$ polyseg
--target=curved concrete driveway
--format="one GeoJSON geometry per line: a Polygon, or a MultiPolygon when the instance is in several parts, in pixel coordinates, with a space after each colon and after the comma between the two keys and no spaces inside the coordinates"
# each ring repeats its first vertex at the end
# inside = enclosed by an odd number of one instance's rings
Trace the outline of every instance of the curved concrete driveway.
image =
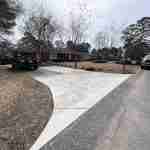
{"type": "Polygon", "coordinates": [[[54,67],[45,67],[41,68],[37,71],[35,71],[32,75],[35,79],[49,86],[52,91],[54,99],[55,106],[53,115],[40,137],[30,150],[37,150],[39,149],[45,144],[53,138],[74,121],[80,116],[87,111],[96,104],[105,96],[127,79],[128,79],[130,75],[100,73],[96,72],[89,72],[80,70],[76,70],[67,68],[52,66],[54,67]]]}
{"type": "Polygon", "coordinates": [[[102,150],[150,150],[150,127],[149,129],[150,121],[150,71],[142,71],[131,78],[108,95],[105,98],[83,115],[76,121],[62,132],[55,138],[54,138],[41,148],[41,150],[102,150]]]}

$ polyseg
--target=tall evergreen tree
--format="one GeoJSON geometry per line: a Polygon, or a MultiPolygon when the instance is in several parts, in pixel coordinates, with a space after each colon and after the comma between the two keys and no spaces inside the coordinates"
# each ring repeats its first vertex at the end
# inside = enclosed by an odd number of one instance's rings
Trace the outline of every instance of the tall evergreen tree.
{"type": "Polygon", "coordinates": [[[139,59],[139,60],[145,55],[149,54],[150,52],[150,17],[143,17],[142,19],[138,20],[136,24],[132,24],[127,27],[123,32],[123,36],[122,37],[124,43],[124,47],[126,50],[126,54],[128,58],[129,56],[134,59],[139,59]]]}
{"type": "Polygon", "coordinates": [[[16,24],[16,21],[15,21],[18,14],[19,14],[20,8],[17,2],[18,1],[12,0],[0,0],[0,31],[1,35],[3,33],[11,33],[12,26],[13,28],[16,24]]]}

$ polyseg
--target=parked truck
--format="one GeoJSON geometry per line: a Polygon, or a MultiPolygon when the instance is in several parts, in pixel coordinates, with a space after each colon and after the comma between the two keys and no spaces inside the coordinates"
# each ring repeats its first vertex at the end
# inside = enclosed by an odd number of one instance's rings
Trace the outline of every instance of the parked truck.
{"type": "Polygon", "coordinates": [[[36,70],[39,66],[41,62],[40,61],[40,55],[38,53],[34,52],[22,52],[15,50],[17,51],[13,51],[12,55],[13,55],[11,62],[13,68],[16,69],[23,69],[36,70]]]}
{"type": "Polygon", "coordinates": [[[38,69],[38,68],[41,64],[46,63],[49,59],[49,52],[46,48],[44,49],[39,49],[41,50],[37,49],[21,50],[17,49],[12,52],[12,56],[11,63],[13,68],[16,69],[23,69],[21,68],[25,69],[34,70],[38,69]]]}
{"type": "Polygon", "coordinates": [[[43,63],[47,62],[49,59],[49,45],[45,42],[41,40],[36,40],[33,36],[28,33],[15,45],[14,45],[10,47],[7,43],[9,42],[5,42],[6,44],[1,43],[2,46],[0,46],[1,47],[0,52],[0,65],[4,65],[11,64],[14,69],[22,69],[22,68],[26,69],[35,70],[43,63]]]}
{"type": "Polygon", "coordinates": [[[13,68],[17,69],[18,68],[22,68],[26,69],[35,70],[43,63],[47,61],[48,61],[49,57],[49,46],[45,44],[45,42],[40,40],[36,40],[32,35],[28,34],[25,35],[27,36],[25,36],[18,42],[17,47],[12,53],[13,58],[11,62],[13,63],[11,63],[13,67],[13,68]]]}

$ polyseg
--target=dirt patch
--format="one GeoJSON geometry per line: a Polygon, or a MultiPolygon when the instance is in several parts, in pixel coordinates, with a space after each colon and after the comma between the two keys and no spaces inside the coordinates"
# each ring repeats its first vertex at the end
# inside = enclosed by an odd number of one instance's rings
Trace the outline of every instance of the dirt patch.
{"type": "Polygon", "coordinates": [[[27,150],[33,145],[36,140],[40,135],[42,131],[45,127],[48,121],[49,120],[53,110],[53,104],[52,95],[48,88],[44,85],[32,79],[28,74],[29,73],[21,72],[14,72],[2,68],[1,70],[0,68],[0,149],[5,150],[27,150]]]}

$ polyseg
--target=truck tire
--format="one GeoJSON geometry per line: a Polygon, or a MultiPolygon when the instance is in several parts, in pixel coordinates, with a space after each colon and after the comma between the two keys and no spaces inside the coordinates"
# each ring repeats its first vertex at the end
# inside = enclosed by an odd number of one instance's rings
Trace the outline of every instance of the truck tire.
{"type": "Polygon", "coordinates": [[[141,66],[142,71],[144,68],[144,66],[141,66]]]}
{"type": "Polygon", "coordinates": [[[12,69],[17,69],[17,65],[16,64],[12,64],[12,69]]]}
{"type": "Polygon", "coordinates": [[[37,70],[38,69],[38,65],[31,65],[31,70],[37,70]]]}

